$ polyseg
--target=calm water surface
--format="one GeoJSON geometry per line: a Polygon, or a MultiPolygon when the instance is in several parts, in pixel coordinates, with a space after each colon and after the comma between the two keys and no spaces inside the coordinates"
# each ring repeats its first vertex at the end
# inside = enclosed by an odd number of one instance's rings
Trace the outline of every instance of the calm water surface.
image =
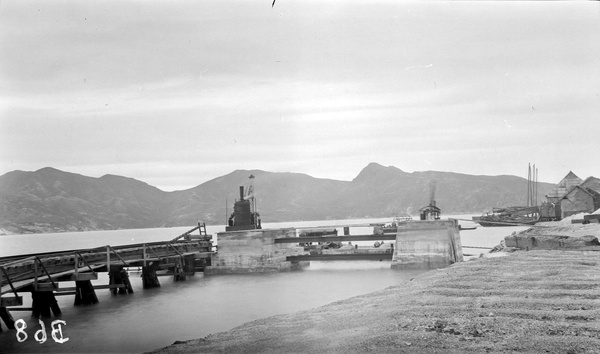
{"type": "MultiPolygon", "coordinates": [[[[29,338],[21,343],[17,342],[15,331],[7,331],[5,325],[0,335],[0,352],[13,353],[83,353],[115,353],[148,351],[172,344],[176,340],[183,340],[203,337],[209,334],[230,329],[246,322],[274,315],[309,309],[404,283],[423,271],[392,271],[389,262],[355,261],[311,262],[310,266],[302,270],[283,273],[232,275],[204,277],[201,272],[183,282],[174,282],[171,277],[160,277],[161,288],[143,290],[139,272],[129,272],[135,294],[113,295],[107,290],[96,290],[100,303],[92,306],[73,307],[73,296],[57,296],[63,315],[59,318],[67,323],[62,328],[64,337],[70,338],[65,344],[56,343],[51,337],[50,324],[55,318],[44,319],[48,340],[40,345],[33,337],[41,327],[37,320],[30,318],[30,312],[12,312],[13,318],[25,320],[28,327],[25,331],[29,338]]],[[[71,233],[0,236],[0,256],[39,252],[165,240],[171,239],[191,228],[177,228],[105,231],[71,233]]],[[[524,227],[480,228],[476,230],[460,232],[463,246],[495,246],[505,236],[524,227]]],[[[389,219],[371,219],[367,220],[352,220],[264,224],[264,228],[323,226],[389,221],[389,219]]],[[[371,233],[372,228],[352,227],[351,234],[371,233]]],[[[108,284],[107,273],[100,273],[96,284],[108,284]]],[[[208,226],[208,234],[224,231],[224,226],[208,226]]],[[[22,292],[25,307],[30,306],[31,296],[22,292]]],[[[464,249],[465,253],[480,253],[486,251],[464,249]]],[[[474,226],[470,221],[461,221],[462,226],[474,226]]],[[[61,283],[62,287],[71,287],[74,283],[61,283]]],[[[470,216],[454,216],[459,219],[470,219],[470,216]]]]}

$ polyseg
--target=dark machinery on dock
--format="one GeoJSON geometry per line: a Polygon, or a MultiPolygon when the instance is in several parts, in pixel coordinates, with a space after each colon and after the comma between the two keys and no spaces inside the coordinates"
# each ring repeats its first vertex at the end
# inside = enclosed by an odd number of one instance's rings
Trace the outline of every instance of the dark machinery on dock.
{"type": "Polygon", "coordinates": [[[252,181],[255,177],[251,174],[250,178],[251,182],[245,192],[244,190],[244,186],[239,186],[240,194],[240,199],[234,203],[234,211],[229,217],[228,222],[228,226],[226,226],[226,231],[233,231],[246,230],[261,229],[261,222],[259,213],[256,210],[256,202],[253,193],[253,188],[252,181]]]}
{"type": "Polygon", "coordinates": [[[441,209],[436,206],[435,195],[436,185],[434,181],[430,185],[430,204],[427,206],[420,209],[420,220],[440,220],[441,209]]]}
{"type": "Polygon", "coordinates": [[[441,209],[436,206],[435,204],[435,200],[433,200],[429,205],[420,209],[420,220],[438,220],[440,219],[441,209]]]}
{"type": "MultiPolygon", "coordinates": [[[[338,231],[334,228],[326,228],[322,229],[312,229],[300,230],[299,237],[315,237],[338,236],[338,231]]],[[[327,241],[325,242],[318,242],[318,245],[325,249],[334,248],[332,249],[340,248],[342,244],[341,241],[327,241]]],[[[299,243],[299,245],[305,247],[305,250],[313,249],[317,246],[312,246],[312,242],[308,243],[299,243]]]]}

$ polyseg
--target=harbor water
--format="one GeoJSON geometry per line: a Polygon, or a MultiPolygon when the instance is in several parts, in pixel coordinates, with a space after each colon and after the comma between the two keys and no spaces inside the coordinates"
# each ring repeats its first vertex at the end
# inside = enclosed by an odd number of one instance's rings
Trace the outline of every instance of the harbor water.
{"type": "MultiPolygon", "coordinates": [[[[98,305],[73,307],[73,296],[57,296],[62,315],[58,319],[65,322],[52,324],[56,317],[42,320],[45,331],[37,319],[31,318],[30,312],[12,312],[14,320],[22,319],[27,327],[18,334],[15,330],[7,331],[5,324],[0,335],[0,353],[138,353],[170,345],[175,341],[205,337],[209,334],[227,330],[252,320],[310,309],[405,283],[424,271],[399,271],[390,269],[390,262],[356,261],[312,262],[309,267],[293,272],[213,276],[205,277],[200,272],[182,282],[174,282],[171,277],[160,277],[161,288],[142,289],[140,272],[131,269],[130,276],[135,294],[114,295],[108,290],[97,290],[98,305]],[[69,339],[60,344],[52,337],[53,333],[57,339],[69,339]],[[40,343],[45,332],[46,341],[40,343]]],[[[54,234],[12,235],[0,236],[0,257],[30,253],[169,240],[192,228],[190,227],[173,228],[59,233],[54,234]]],[[[475,230],[461,231],[462,246],[494,247],[507,235],[526,227],[509,227],[487,228],[479,227],[475,230]]],[[[262,224],[264,228],[330,226],[350,224],[357,225],[379,222],[387,222],[392,219],[320,221],[262,224]]],[[[471,216],[447,216],[457,218],[463,227],[477,226],[469,221],[471,216]]],[[[371,233],[372,227],[351,227],[351,234],[371,233]]],[[[207,226],[208,233],[213,235],[224,230],[224,226],[207,226]]],[[[464,247],[464,254],[478,254],[487,251],[482,249],[471,249],[464,247]]],[[[105,273],[100,273],[96,284],[108,284],[108,278],[105,273]]],[[[25,307],[31,306],[31,295],[22,292],[25,307]]],[[[63,287],[75,286],[71,283],[62,283],[63,287]]]]}

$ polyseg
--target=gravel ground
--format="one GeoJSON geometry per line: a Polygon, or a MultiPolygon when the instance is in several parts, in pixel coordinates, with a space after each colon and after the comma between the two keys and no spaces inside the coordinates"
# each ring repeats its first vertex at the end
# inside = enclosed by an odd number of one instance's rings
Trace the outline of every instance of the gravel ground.
{"type": "Polygon", "coordinates": [[[519,251],[512,253],[498,253],[425,273],[403,285],[333,303],[326,306],[292,314],[272,317],[250,322],[226,332],[216,333],[201,339],[179,342],[151,353],[370,353],[600,353],[600,252],[588,251],[519,251]]]}

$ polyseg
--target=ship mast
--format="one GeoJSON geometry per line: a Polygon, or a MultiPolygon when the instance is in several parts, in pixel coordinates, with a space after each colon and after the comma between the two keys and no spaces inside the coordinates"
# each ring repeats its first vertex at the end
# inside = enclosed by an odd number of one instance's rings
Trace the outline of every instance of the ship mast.
{"type": "Polygon", "coordinates": [[[538,170],[534,163],[533,167],[529,163],[528,170],[528,179],[527,202],[527,207],[537,206],[538,202],[537,198],[538,190],[537,181],[538,183],[538,170]]]}

